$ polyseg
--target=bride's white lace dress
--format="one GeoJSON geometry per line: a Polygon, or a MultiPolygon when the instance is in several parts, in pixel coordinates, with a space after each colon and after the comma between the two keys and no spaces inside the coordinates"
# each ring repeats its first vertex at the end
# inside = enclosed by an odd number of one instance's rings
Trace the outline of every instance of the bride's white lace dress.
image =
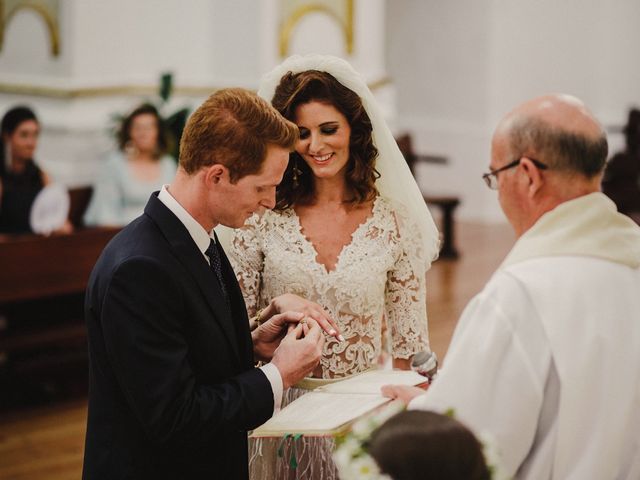
{"type": "MultiPolygon", "coordinates": [[[[416,228],[400,206],[379,195],[374,202],[371,215],[352,234],[351,242],[343,247],[333,270],[329,271],[316,260],[317,253],[312,243],[304,236],[298,216],[292,208],[279,212],[267,211],[260,217],[254,215],[241,230],[236,230],[230,253],[230,258],[244,295],[250,317],[259,309],[266,306],[271,298],[286,293],[292,293],[321,304],[336,321],[344,337],[344,343],[327,335],[322,358],[314,376],[327,379],[343,377],[361,372],[375,366],[382,351],[383,318],[389,330],[391,355],[395,358],[407,358],[428,347],[425,276],[427,261],[416,228]]],[[[328,448],[319,444],[331,442],[308,438],[297,449],[300,466],[294,471],[288,469],[286,459],[272,458],[275,452],[263,442],[252,441],[250,467],[253,478],[300,478],[335,478],[335,473],[326,452],[314,451],[328,448]],[[283,470],[274,473],[274,465],[283,470]]],[[[302,394],[303,390],[293,388],[286,393],[283,405],[302,394]]]]}

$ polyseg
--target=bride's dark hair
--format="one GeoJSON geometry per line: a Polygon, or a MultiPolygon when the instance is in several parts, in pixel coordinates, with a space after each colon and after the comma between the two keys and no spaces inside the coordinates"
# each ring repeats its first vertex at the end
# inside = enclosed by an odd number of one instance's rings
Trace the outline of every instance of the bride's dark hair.
{"type": "MultiPolygon", "coordinates": [[[[331,105],[345,116],[351,128],[349,147],[349,159],[346,172],[347,187],[352,194],[351,202],[360,203],[373,200],[378,193],[374,183],[379,176],[374,164],[379,153],[372,140],[372,124],[359,96],[339,82],[329,73],[312,70],[296,73],[289,72],[283,76],[275,91],[272,104],[285,118],[295,123],[295,112],[298,106],[314,101],[331,105]]],[[[296,203],[309,201],[314,194],[313,172],[295,150],[290,156],[290,160],[276,194],[276,210],[281,210],[289,207],[296,203]],[[303,172],[298,177],[297,185],[294,185],[294,170],[296,166],[303,172]]]]}

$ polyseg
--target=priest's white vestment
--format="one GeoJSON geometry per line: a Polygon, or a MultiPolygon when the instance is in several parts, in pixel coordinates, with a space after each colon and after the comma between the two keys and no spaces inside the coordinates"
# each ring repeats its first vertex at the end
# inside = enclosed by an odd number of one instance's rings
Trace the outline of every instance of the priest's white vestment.
{"type": "Polygon", "coordinates": [[[520,238],[503,264],[486,286],[467,306],[458,324],[441,373],[429,390],[411,402],[409,408],[442,411],[453,408],[456,417],[475,431],[492,437],[500,456],[500,476],[537,480],[552,479],[601,480],[640,479],[640,228],[627,218],[617,213],[613,204],[599,192],[562,204],[546,214],[520,238]]]}

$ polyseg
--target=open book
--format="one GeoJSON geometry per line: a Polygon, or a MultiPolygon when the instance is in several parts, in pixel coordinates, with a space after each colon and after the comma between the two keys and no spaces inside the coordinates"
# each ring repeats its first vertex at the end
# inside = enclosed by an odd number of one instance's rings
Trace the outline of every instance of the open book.
{"type": "Polygon", "coordinates": [[[392,384],[417,386],[427,382],[426,378],[412,371],[375,370],[317,388],[292,402],[280,411],[264,424],[253,431],[250,437],[278,437],[288,434],[303,434],[307,436],[330,436],[344,431],[354,421],[391,400],[382,396],[380,390],[383,385],[392,384]]]}

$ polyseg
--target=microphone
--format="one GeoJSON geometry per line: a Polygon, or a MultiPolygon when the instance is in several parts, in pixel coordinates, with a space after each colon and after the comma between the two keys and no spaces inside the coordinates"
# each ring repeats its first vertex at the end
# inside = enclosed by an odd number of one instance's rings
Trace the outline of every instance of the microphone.
{"type": "Polygon", "coordinates": [[[414,355],[411,364],[411,369],[429,380],[430,384],[435,377],[438,370],[438,362],[436,354],[433,351],[425,350],[414,355]]]}

